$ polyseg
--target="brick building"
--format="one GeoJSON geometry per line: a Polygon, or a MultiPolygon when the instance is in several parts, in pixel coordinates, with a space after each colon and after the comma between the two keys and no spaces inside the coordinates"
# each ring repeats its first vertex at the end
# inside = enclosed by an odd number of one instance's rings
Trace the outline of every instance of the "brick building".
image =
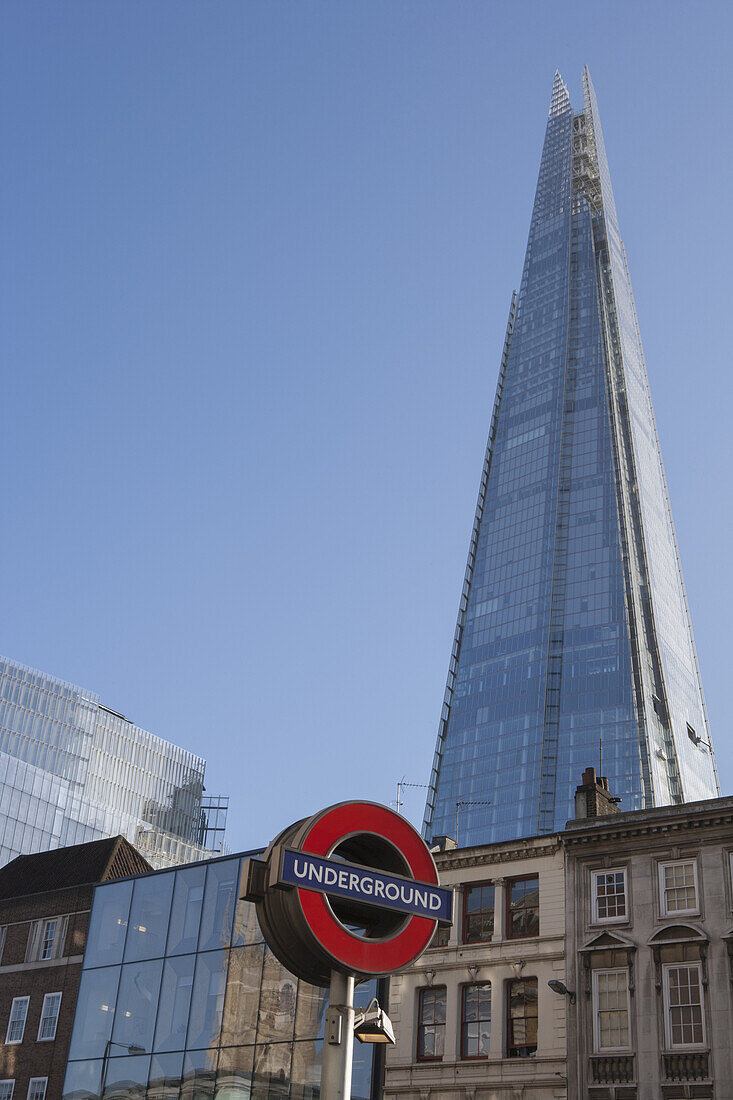
{"type": "Polygon", "coordinates": [[[120,836],[20,857],[0,869],[0,1100],[59,1100],[63,1084],[93,894],[95,884],[150,870],[150,865],[127,840],[120,836]]]}

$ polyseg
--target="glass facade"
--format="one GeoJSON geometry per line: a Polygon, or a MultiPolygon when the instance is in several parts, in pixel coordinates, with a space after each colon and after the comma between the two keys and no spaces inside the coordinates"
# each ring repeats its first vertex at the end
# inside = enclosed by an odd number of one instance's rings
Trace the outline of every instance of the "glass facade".
{"type": "Polygon", "coordinates": [[[17,856],[122,834],[155,866],[183,863],[211,854],[207,845],[213,837],[221,852],[227,799],[203,799],[205,760],[138,727],[101,705],[97,695],[0,657],[0,866],[17,856]]]}
{"type": "MultiPolygon", "coordinates": [[[[300,981],[283,968],[263,942],[252,904],[238,900],[242,855],[102,884],[96,887],[71,1042],[64,1092],[64,1100],[90,1100],[104,1096],[187,1098],[272,1098],[308,1100],[319,1095],[321,1055],[327,992],[300,981]]],[[[368,1099],[371,1093],[373,1045],[355,1045],[352,1097],[368,1099]]],[[[364,1007],[375,994],[374,981],[357,987],[356,1002],[364,1007]]]]}
{"type": "Polygon", "coordinates": [[[512,301],[425,815],[425,836],[454,835],[460,805],[459,845],[479,844],[560,829],[571,815],[574,792],[585,766],[594,765],[606,776],[624,811],[717,796],[718,784],[627,265],[619,230],[594,91],[586,68],[583,111],[575,112],[560,75],[555,78],[520,290],[512,301]]]}

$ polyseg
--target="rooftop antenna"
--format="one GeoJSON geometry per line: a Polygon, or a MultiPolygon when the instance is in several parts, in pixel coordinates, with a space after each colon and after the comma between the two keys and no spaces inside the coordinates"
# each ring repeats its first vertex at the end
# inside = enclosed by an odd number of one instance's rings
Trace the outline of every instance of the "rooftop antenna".
{"type": "Polygon", "coordinates": [[[398,815],[401,811],[401,807],[403,803],[402,792],[407,788],[420,788],[427,789],[430,785],[421,783],[407,782],[404,776],[397,783],[397,797],[395,805],[398,815]]]}
{"type": "Polygon", "coordinates": [[[481,806],[492,805],[491,801],[483,800],[460,800],[456,802],[456,845],[460,848],[459,837],[459,816],[461,808],[472,806],[481,806]]]}

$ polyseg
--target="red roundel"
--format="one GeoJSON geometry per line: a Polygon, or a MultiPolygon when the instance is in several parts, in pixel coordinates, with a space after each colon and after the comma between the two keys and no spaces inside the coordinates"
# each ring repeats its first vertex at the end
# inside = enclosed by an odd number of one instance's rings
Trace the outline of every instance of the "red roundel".
{"type": "MultiPolygon", "coordinates": [[[[298,887],[297,892],[304,917],[312,934],[320,945],[345,968],[363,974],[382,974],[405,967],[423,952],[429,943],[435,928],[435,920],[410,914],[392,936],[377,940],[370,940],[348,930],[335,916],[324,895],[298,887]]],[[[300,851],[328,858],[341,841],[356,834],[373,834],[390,842],[403,858],[415,880],[433,885],[439,884],[434,862],[423,840],[406,820],[386,807],[366,802],[349,802],[334,807],[316,819],[300,843],[300,851]]]]}

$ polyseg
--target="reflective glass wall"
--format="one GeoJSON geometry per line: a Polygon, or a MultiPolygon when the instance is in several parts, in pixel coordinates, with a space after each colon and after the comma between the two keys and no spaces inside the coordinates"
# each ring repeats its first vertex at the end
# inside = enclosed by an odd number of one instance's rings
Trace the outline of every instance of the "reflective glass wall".
{"type": "Polygon", "coordinates": [[[583,111],[574,111],[564,81],[555,78],[521,284],[510,314],[425,814],[425,836],[452,835],[463,846],[555,831],[572,815],[574,791],[586,766],[594,766],[606,776],[623,810],[716,796],[717,780],[628,271],[619,231],[595,95],[586,69],[583,111]]]}
{"type": "MultiPolygon", "coordinates": [[[[64,1090],[64,1100],[89,1100],[109,1097],[191,1098],[245,1096],[306,1100],[319,1094],[326,991],[302,983],[281,966],[265,945],[251,904],[238,900],[242,857],[235,856],[101,885],[95,891],[64,1090]]],[[[373,1047],[356,1043],[352,1097],[370,1097],[373,1047]]],[[[357,1002],[365,1005],[374,994],[374,982],[357,989],[357,1002]]]]}
{"type": "Polygon", "coordinates": [[[159,738],[104,707],[95,694],[0,657],[0,866],[17,856],[122,834],[156,867],[197,860],[211,853],[201,843],[202,836],[215,836],[221,851],[226,805],[217,807],[216,832],[206,832],[202,802],[205,765],[204,759],[159,738]]]}

